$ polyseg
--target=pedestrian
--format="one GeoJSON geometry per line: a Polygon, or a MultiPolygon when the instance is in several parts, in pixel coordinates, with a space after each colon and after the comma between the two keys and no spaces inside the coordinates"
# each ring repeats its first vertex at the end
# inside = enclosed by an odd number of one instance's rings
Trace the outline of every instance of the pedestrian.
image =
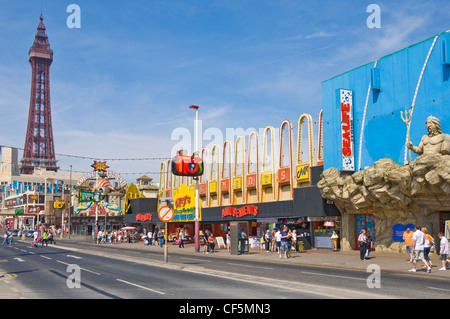
{"type": "Polygon", "coordinates": [[[426,227],[422,227],[421,231],[425,234],[424,253],[424,257],[425,259],[428,263],[430,267],[433,267],[429,254],[430,250],[435,246],[434,238],[429,234],[426,227]]]}
{"type": "Polygon", "coordinates": [[[287,253],[286,251],[287,258],[291,258],[292,241],[292,230],[290,229],[288,230],[287,239],[287,253]]]}
{"type": "Polygon", "coordinates": [[[276,249],[279,255],[280,255],[281,239],[280,231],[278,228],[276,232],[275,231],[276,245],[276,249]]]}
{"type": "Polygon", "coordinates": [[[406,247],[406,252],[409,253],[410,257],[409,261],[407,262],[411,263],[413,262],[412,251],[412,239],[413,233],[409,227],[408,226],[403,234],[403,239],[405,243],[406,247]]]}
{"type": "Polygon", "coordinates": [[[358,237],[358,242],[360,249],[360,259],[363,260],[364,260],[366,251],[367,243],[366,230],[364,229],[362,229],[358,237]]]}
{"type": "Polygon", "coordinates": [[[6,242],[6,245],[9,245],[9,241],[8,240],[9,234],[7,230],[3,236],[4,239],[2,244],[3,246],[6,242]]]}
{"type": "Polygon", "coordinates": [[[371,234],[371,232],[367,232],[366,237],[366,246],[365,259],[369,259],[369,255],[373,244],[373,240],[371,234]]]}
{"type": "Polygon", "coordinates": [[[208,237],[208,248],[209,252],[214,253],[215,245],[215,238],[213,234],[213,233],[210,232],[209,236],[208,237]]]}
{"type": "Polygon", "coordinates": [[[44,246],[44,243],[47,247],[48,245],[48,235],[46,230],[45,229],[42,233],[42,237],[43,241],[42,242],[42,246],[44,246]]]}
{"type": "Polygon", "coordinates": [[[422,260],[422,261],[427,267],[427,272],[429,273],[431,272],[431,268],[428,263],[424,258],[424,254],[425,234],[421,231],[421,227],[418,225],[415,226],[416,229],[414,233],[412,238],[413,244],[412,250],[413,252],[413,268],[408,271],[412,272],[416,272],[416,265],[418,260],[422,260]]]}
{"type": "Polygon", "coordinates": [[[288,227],[286,226],[285,225],[282,231],[280,231],[280,248],[279,257],[281,260],[282,256],[282,252],[284,252],[284,258],[287,259],[287,253],[288,245],[287,241],[288,237],[288,227]]]}
{"type": "Polygon", "coordinates": [[[270,250],[270,244],[272,240],[270,230],[268,229],[265,234],[264,237],[265,244],[265,248],[266,252],[269,252],[270,250]]]}
{"type": "Polygon", "coordinates": [[[230,232],[229,230],[226,235],[226,240],[227,252],[230,252],[231,243],[231,239],[230,232]]]}
{"type": "Polygon", "coordinates": [[[178,239],[180,240],[179,244],[179,248],[184,248],[185,234],[185,232],[183,228],[182,228],[179,233],[178,239]]]}
{"type": "Polygon", "coordinates": [[[48,236],[48,241],[51,243],[56,244],[55,240],[54,239],[54,235],[52,231],[50,229],[48,236]]]}
{"type": "Polygon", "coordinates": [[[100,244],[102,236],[103,236],[103,233],[100,229],[97,234],[97,244],[100,244]]]}
{"type": "Polygon", "coordinates": [[[297,234],[295,228],[292,232],[292,245],[294,248],[295,253],[297,250],[297,234]]]}
{"type": "Polygon", "coordinates": [[[446,263],[449,262],[450,262],[449,255],[450,253],[448,240],[441,231],[440,233],[439,231],[438,236],[440,239],[440,255],[439,259],[440,259],[442,263],[442,267],[438,270],[445,271],[446,269],[446,263]]]}
{"type": "Polygon", "coordinates": [[[147,236],[147,245],[152,246],[152,243],[153,235],[151,231],[148,231],[147,236]]]}

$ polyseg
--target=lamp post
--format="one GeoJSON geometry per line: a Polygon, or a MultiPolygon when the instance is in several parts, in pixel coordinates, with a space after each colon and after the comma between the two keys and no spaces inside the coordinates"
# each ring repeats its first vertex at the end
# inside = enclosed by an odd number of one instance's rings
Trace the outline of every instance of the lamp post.
{"type": "MultiPolygon", "coordinates": [[[[198,176],[193,178],[195,181],[195,203],[194,210],[195,232],[195,250],[196,252],[200,252],[199,232],[200,225],[199,220],[199,178],[198,176]]],[[[190,105],[189,108],[191,109],[195,109],[196,113],[195,126],[195,139],[194,154],[198,156],[199,155],[198,142],[198,111],[199,107],[195,105],[190,105]]]]}

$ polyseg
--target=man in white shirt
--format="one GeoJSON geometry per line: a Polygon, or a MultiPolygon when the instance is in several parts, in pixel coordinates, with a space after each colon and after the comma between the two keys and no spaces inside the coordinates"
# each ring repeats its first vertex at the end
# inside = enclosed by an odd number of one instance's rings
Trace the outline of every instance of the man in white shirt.
{"type": "Polygon", "coordinates": [[[431,272],[431,268],[427,261],[425,260],[423,251],[424,251],[425,238],[425,234],[421,231],[421,227],[419,225],[415,225],[416,229],[413,235],[412,240],[413,263],[413,268],[408,271],[412,272],[416,272],[416,265],[418,260],[422,260],[422,261],[427,267],[427,272],[429,273],[431,272]]]}
{"type": "Polygon", "coordinates": [[[280,230],[278,228],[276,234],[275,232],[276,244],[277,251],[280,255],[281,238],[280,230]]]}
{"type": "Polygon", "coordinates": [[[442,232],[439,232],[438,235],[440,239],[440,259],[442,263],[442,268],[438,269],[444,271],[446,270],[446,263],[450,261],[448,258],[449,253],[450,255],[448,239],[446,238],[442,232]]]}

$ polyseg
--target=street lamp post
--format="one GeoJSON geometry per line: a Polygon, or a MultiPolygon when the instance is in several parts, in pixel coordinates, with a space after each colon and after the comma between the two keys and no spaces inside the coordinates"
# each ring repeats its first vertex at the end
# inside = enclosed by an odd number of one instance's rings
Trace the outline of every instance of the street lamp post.
{"type": "MultiPolygon", "coordinates": [[[[194,210],[195,232],[195,250],[196,252],[200,252],[199,232],[200,227],[199,216],[199,177],[197,176],[198,177],[193,177],[195,181],[195,203],[194,210]]],[[[199,155],[198,142],[198,111],[199,107],[195,105],[190,105],[189,108],[191,109],[195,109],[196,111],[195,128],[195,141],[194,154],[198,156],[199,155]]]]}

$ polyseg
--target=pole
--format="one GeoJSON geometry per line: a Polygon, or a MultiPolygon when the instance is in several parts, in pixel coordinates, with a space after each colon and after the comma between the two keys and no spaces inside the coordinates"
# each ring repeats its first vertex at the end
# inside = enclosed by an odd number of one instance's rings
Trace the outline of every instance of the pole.
{"type": "MultiPolygon", "coordinates": [[[[200,227],[199,216],[199,177],[196,177],[195,180],[195,234],[195,250],[196,252],[200,252],[199,231],[200,227]]],[[[195,149],[194,151],[198,157],[199,154],[198,143],[198,108],[196,108],[195,132],[195,149]]]]}
{"type": "Polygon", "coordinates": [[[168,237],[167,232],[168,226],[167,222],[165,222],[165,226],[164,241],[164,262],[168,263],[168,247],[167,243],[168,241],[168,237]]]}
{"type": "Polygon", "coordinates": [[[68,237],[70,240],[71,228],[71,217],[72,199],[72,165],[70,165],[70,173],[69,190],[69,204],[68,221],[68,237]]]}

